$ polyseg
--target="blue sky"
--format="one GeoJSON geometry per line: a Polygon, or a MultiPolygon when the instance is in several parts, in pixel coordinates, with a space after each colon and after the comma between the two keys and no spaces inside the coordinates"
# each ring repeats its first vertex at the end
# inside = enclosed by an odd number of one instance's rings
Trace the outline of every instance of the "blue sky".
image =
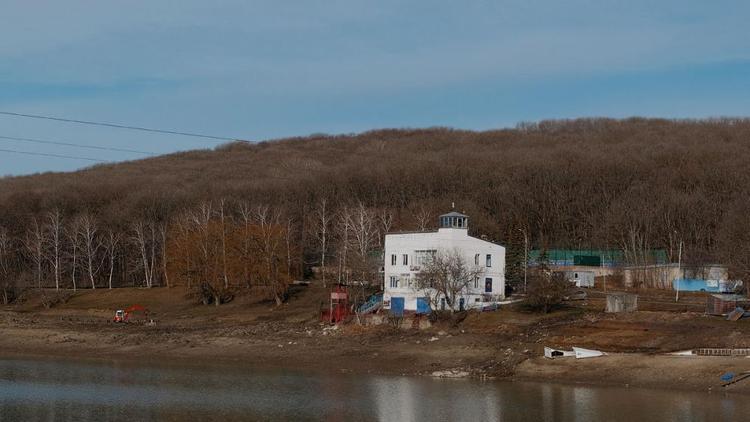
{"type": "MultiPolygon", "coordinates": [[[[65,1],[4,1],[0,15],[0,110],[120,123],[257,140],[315,133],[349,133],[379,128],[445,126],[479,130],[512,126],[520,121],[591,116],[692,118],[748,115],[750,101],[750,28],[750,1],[549,0],[479,1],[402,0],[262,1],[65,1]]],[[[160,153],[215,146],[211,141],[0,116],[0,135],[150,151],[160,153]]],[[[84,161],[0,153],[0,176],[75,169],[91,164],[84,161]]],[[[140,158],[138,154],[46,146],[0,140],[0,148],[116,160],[140,158]]]]}

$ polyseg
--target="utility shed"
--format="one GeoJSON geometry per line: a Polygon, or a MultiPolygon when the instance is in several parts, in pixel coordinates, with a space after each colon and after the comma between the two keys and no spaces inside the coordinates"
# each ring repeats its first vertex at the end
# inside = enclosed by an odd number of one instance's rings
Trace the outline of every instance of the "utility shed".
{"type": "Polygon", "coordinates": [[[740,295],[732,294],[712,294],[707,297],[707,302],[706,313],[712,315],[725,315],[729,313],[739,306],[741,302],[746,302],[748,299],[740,295]]]}
{"type": "Polygon", "coordinates": [[[637,311],[637,300],[638,296],[635,294],[620,292],[616,292],[614,293],[608,293],[606,297],[606,312],[611,313],[630,312],[637,311]]]}
{"type": "Polygon", "coordinates": [[[576,287],[594,287],[595,279],[595,271],[563,271],[564,276],[569,282],[574,283],[576,287]]]}

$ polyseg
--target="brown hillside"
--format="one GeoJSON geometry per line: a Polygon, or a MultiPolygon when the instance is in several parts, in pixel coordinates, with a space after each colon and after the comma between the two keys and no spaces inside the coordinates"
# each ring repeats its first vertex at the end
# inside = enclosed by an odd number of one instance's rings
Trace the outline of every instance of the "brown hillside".
{"type": "Polygon", "coordinates": [[[629,250],[632,255],[648,248],[664,248],[674,260],[679,242],[684,241],[684,261],[696,263],[717,262],[729,263],[740,277],[750,265],[747,243],[750,231],[748,195],[750,188],[750,120],[673,121],[635,118],[626,120],[588,119],[524,124],[515,129],[480,132],[462,131],[441,128],[418,130],[378,130],[357,135],[315,136],[250,144],[232,143],[213,150],[201,150],[124,163],[97,166],[72,173],[53,173],[0,179],[0,223],[20,240],[31,218],[57,207],[68,217],[87,211],[95,214],[105,227],[125,227],[138,218],[165,219],[202,201],[225,198],[229,201],[272,204],[296,222],[294,238],[300,249],[299,264],[307,269],[315,262],[318,251],[309,230],[310,211],[321,198],[328,198],[332,214],[342,206],[360,202],[372,209],[386,209],[394,214],[392,230],[415,229],[421,213],[433,217],[450,208],[451,202],[471,216],[471,231],[509,245],[509,277],[513,278],[513,255],[523,243],[522,230],[530,236],[533,247],[608,247],[629,250]]]}

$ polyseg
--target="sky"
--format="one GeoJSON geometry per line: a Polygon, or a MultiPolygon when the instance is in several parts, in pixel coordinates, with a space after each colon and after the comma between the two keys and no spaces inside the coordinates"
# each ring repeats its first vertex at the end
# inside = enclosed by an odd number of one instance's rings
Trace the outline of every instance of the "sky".
{"type": "MultiPolygon", "coordinates": [[[[515,0],[477,1],[407,0],[204,1],[2,0],[0,7],[0,111],[61,117],[198,133],[251,141],[325,133],[353,133],[375,129],[443,126],[477,130],[511,127],[522,121],[584,117],[622,117],[638,116],[671,118],[744,117],[750,108],[750,2],[738,0],[564,0],[515,0]]],[[[133,150],[155,154],[217,146],[217,141],[0,115],[0,137],[13,137],[133,150]]],[[[142,158],[145,154],[16,141],[0,139],[0,176],[75,170],[95,163],[79,159],[25,155],[7,150],[118,161],[142,158]]]]}

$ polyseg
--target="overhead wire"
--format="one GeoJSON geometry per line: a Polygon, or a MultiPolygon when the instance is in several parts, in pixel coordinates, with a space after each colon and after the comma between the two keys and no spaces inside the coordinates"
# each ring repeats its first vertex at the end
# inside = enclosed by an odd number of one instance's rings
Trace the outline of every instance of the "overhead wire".
{"type": "Polygon", "coordinates": [[[64,146],[88,149],[101,150],[120,152],[134,153],[146,155],[156,155],[156,153],[144,151],[123,148],[88,145],[65,142],[45,140],[29,138],[6,136],[0,135],[0,140],[27,142],[41,144],[64,146]]]}
{"type": "Polygon", "coordinates": [[[71,159],[105,163],[110,161],[108,161],[94,158],[77,156],[48,153],[34,152],[13,150],[9,149],[0,149],[0,153],[1,152],[20,154],[35,156],[41,156],[57,158],[71,159]]]}
{"type": "Polygon", "coordinates": [[[164,129],[150,128],[138,126],[96,121],[65,118],[45,115],[21,113],[6,111],[0,111],[0,115],[38,119],[49,120],[69,123],[107,127],[114,128],[165,134],[176,135],[209,139],[217,141],[226,141],[251,142],[242,139],[222,136],[203,134],[164,129]]]}

